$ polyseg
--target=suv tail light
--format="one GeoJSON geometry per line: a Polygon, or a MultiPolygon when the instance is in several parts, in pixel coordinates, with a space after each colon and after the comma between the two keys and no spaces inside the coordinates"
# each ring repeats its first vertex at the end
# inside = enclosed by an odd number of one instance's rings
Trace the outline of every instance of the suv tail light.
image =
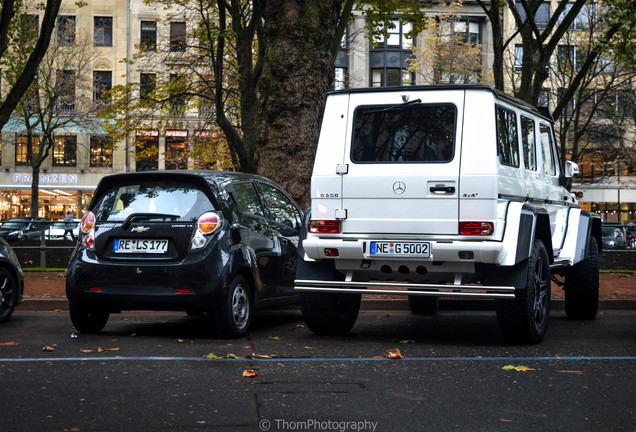
{"type": "Polygon", "coordinates": [[[308,229],[310,233],[325,234],[323,233],[335,234],[340,233],[340,220],[311,220],[308,224],[308,229]]]}
{"type": "Polygon", "coordinates": [[[493,234],[494,228],[494,224],[491,222],[459,222],[459,235],[466,235],[489,236],[493,234]]]}

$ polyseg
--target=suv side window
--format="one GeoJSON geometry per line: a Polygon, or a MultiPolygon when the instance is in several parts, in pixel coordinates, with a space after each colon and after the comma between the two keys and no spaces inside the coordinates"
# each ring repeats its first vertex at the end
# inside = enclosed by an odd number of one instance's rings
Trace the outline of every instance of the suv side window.
{"type": "Polygon", "coordinates": [[[517,120],[514,112],[497,105],[496,110],[496,122],[498,145],[498,151],[500,163],[506,165],[518,167],[519,163],[518,135],[517,128],[517,120]]]}
{"type": "Polygon", "coordinates": [[[553,151],[553,142],[551,130],[549,126],[545,124],[540,124],[541,150],[544,173],[548,175],[556,175],[555,159],[553,151]]]}
{"type": "Polygon", "coordinates": [[[264,216],[264,211],[257,192],[253,183],[248,182],[246,183],[239,183],[232,185],[238,202],[243,212],[260,216],[264,216]]]}
{"type": "Polygon", "coordinates": [[[537,171],[536,160],[535,130],[534,120],[521,115],[521,133],[524,162],[525,168],[534,171],[537,171]]]}
{"type": "Polygon", "coordinates": [[[269,209],[271,218],[279,223],[284,224],[296,229],[300,228],[301,222],[300,215],[295,207],[287,197],[287,196],[277,189],[267,184],[260,183],[260,185],[265,203],[269,209]]]}

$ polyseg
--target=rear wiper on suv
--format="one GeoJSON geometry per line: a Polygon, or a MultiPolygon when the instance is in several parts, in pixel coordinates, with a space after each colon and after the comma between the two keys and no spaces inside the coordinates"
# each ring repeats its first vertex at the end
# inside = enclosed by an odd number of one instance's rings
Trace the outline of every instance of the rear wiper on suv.
{"type": "Polygon", "coordinates": [[[177,219],[181,216],[172,214],[152,213],[133,213],[126,218],[122,225],[122,229],[127,229],[133,221],[142,220],[149,220],[160,219],[164,220],[168,219],[173,220],[177,219]]]}
{"type": "Polygon", "coordinates": [[[418,104],[422,102],[421,99],[417,99],[410,101],[399,104],[388,106],[388,107],[371,110],[365,111],[365,113],[372,113],[383,112],[401,109],[404,109],[412,105],[418,104]]]}

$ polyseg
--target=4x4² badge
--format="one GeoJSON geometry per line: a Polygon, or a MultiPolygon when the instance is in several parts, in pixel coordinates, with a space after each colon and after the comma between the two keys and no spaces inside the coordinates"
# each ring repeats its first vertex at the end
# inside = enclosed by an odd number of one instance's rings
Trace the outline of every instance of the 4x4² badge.
{"type": "Polygon", "coordinates": [[[400,181],[396,181],[393,185],[393,192],[397,194],[402,194],[405,192],[406,188],[406,186],[404,182],[400,181]]]}

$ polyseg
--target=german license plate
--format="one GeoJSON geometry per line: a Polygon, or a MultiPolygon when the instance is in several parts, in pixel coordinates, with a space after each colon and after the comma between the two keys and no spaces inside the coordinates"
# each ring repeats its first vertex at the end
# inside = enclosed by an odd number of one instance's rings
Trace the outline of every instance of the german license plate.
{"type": "Polygon", "coordinates": [[[167,252],[168,248],[168,240],[162,239],[115,239],[114,244],[114,253],[134,253],[157,254],[162,254],[167,252]]]}
{"type": "Polygon", "coordinates": [[[426,258],[430,257],[430,242],[378,242],[372,241],[370,244],[370,255],[375,256],[402,257],[417,257],[426,258]]]}

